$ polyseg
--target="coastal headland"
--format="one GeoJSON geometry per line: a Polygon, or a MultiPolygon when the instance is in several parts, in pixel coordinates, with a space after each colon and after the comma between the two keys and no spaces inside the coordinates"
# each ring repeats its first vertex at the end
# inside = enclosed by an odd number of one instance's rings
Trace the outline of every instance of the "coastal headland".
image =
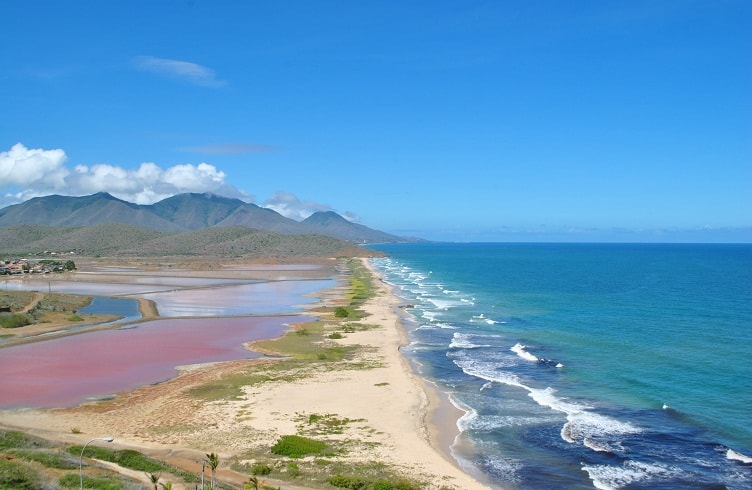
{"type": "MultiPolygon", "coordinates": [[[[184,319],[179,313],[168,319],[162,314],[187,297],[194,303],[202,297],[216,308],[223,296],[228,301],[240,300],[227,292],[253,286],[252,294],[291,297],[301,290],[298,284],[317,284],[329,280],[332,284],[302,296],[312,297],[291,316],[289,307],[278,311],[235,315],[210,314],[188,318],[211,328],[214,318],[240,317],[252,331],[261,319],[280,319],[283,335],[275,339],[256,340],[250,334],[243,353],[230,360],[184,363],[176,376],[70,406],[38,408],[3,408],[0,412],[0,432],[15,431],[43,440],[51,448],[74,453],[94,437],[113,436],[114,443],[92,444],[113,451],[134,451],[174,469],[155,472],[162,483],[172,482],[172,489],[201,489],[202,466],[208,489],[211,471],[205,462],[207,453],[218,455],[217,481],[226,488],[242,488],[253,479],[265,487],[291,490],[349,488],[377,488],[478,489],[489,488],[462,471],[448,453],[456,432],[457,410],[417,376],[399,349],[408,342],[399,311],[400,302],[363,257],[308,261],[300,264],[244,264],[117,266],[80,262],[79,271],[55,278],[52,286],[42,282],[37,291],[86,289],[92,283],[106,294],[114,284],[125,287],[119,295],[138,300],[142,319],[123,328],[116,322],[66,330],[65,322],[25,327],[15,339],[0,343],[1,350],[44,344],[58,339],[73,342],[106,330],[125,331],[184,319]]],[[[86,478],[116,479],[146,486],[153,473],[91,457],[84,458],[86,478]]],[[[64,470],[44,468],[32,463],[40,478],[63,478],[64,470]]],[[[25,454],[0,445],[0,453],[22,465],[25,454]]],[[[165,350],[178,341],[163,337],[165,350]]],[[[85,366],[77,375],[86,377],[86,370],[97,366],[85,366]]]]}

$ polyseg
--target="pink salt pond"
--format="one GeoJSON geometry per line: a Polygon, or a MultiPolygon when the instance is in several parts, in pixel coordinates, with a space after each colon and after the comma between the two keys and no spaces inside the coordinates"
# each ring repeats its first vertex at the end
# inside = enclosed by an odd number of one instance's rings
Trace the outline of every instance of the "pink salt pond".
{"type": "Polygon", "coordinates": [[[42,408],[74,406],[86,401],[164,381],[177,375],[176,366],[258,357],[261,356],[242,347],[244,342],[277,337],[289,328],[286,324],[313,320],[302,316],[275,316],[254,317],[219,318],[165,319],[141,323],[132,328],[93,332],[0,349],[0,408],[38,407],[42,408]]]}

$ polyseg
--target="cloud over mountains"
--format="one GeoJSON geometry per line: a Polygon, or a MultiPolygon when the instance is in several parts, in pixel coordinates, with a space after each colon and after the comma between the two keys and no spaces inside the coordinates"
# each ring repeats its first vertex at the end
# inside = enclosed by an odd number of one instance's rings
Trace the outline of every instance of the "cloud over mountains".
{"type": "Polygon", "coordinates": [[[252,196],[226,182],[226,174],[210,164],[182,164],[163,169],[151,162],[141,163],[137,169],[129,169],[107,164],[65,166],[68,158],[63,149],[30,149],[18,142],[8,151],[0,152],[0,188],[6,192],[0,199],[0,205],[7,205],[50,194],[83,195],[99,192],[107,192],[127,201],[142,204],[150,204],[176,194],[191,192],[210,192],[247,201],[252,200],[252,196]]]}
{"type": "MultiPolygon", "coordinates": [[[[68,157],[63,149],[31,149],[18,142],[10,150],[0,152],[0,207],[22,202],[32,198],[55,194],[79,196],[105,192],[123,200],[139,204],[151,204],[175,195],[185,193],[209,193],[240,199],[246,202],[254,202],[254,196],[228,183],[226,173],[207,163],[174,165],[165,169],[152,162],[143,162],[135,170],[108,164],[82,165],[68,166],[68,157]]],[[[291,219],[301,220],[318,211],[334,211],[332,207],[312,201],[305,201],[288,192],[279,191],[266,200],[265,206],[291,219]]],[[[341,213],[349,221],[358,221],[357,217],[351,213],[341,213]]]]}

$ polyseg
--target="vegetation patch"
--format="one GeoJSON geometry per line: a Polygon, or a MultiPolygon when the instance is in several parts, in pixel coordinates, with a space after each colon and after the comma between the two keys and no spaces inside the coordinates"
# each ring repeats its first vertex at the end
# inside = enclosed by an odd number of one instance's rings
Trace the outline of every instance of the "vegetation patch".
{"type": "Polygon", "coordinates": [[[0,430],[0,449],[7,448],[37,448],[50,446],[49,442],[43,439],[29,435],[19,431],[11,430],[0,430]]]}
{"type": "Polygon", "coordinates": [[[27,314],[11,313],[2,313],[0,316],[0,327],[5,328],[18,328],[29,325],[33,323],[31,318],[27,314]]]}
{"type": "Polygon", "coordinates": [[[347,426],[352,423],[364,422],[364,419],[357,419],[341,418],[334,414],[316,414],[314,413],[309,415],[299,414],[298,422],[299,420],[298,431],[313,435],[323,435],[342,434],[347,426]]]}
{"type": "MultiPolygon", "coordinates": [[[[150,458],[135,450],[115,450],[94,446],[87,446],[85,457],[111,462],[130,469],[152,473],[168,470],[168,466],[160,461],[150,458]]],[[[71,446],[68,452],[74,455],[80,455],[82,450],[82,446],[71,446]]]]}
{"type": "MultiPolygon", "coordinates": [[[[83,475],[83,484],[84,488],[98,490],[123,490],[122,478],[112,475],[107,475],[94,477],[87,475],[83,475]]],[[[79,474],[67,474],[59,479],[59,485],[64,488],[79,488],[81,481],[79,474]]]]}
{"type": "Polygon", "coordinates": [[[79,467],[79,461],[71,455],[49,450],[41,450],[25,449],[11,449],[8,453],[26,461],[32,461],[49,468],[60,469],[75,469],[79,467]]]}
{"type": "Polygon", "coordinates": [[[23,464],[16,460],[0,457],[0,490],[16,490],[35,489],[40,488],[39,482],[40,478],[38,472],[28,466],[23,464]]]}
{"type": "Polygon", "coordinates": [[[6,291],[0,294],[0,306],[8,307],[12,311],[16,311],[23,308],[33,300],[34,296],[34,292],[20,291],[6,291]]]}
{"type": "Polygon", "coordinates": [[[308,455],[322,454],[328,445],[324,442],[297,435],[285,435],[280,438],[271,449],[271,453],[281,456],[286,456],[292,458],[301,458],[308,455]]]}

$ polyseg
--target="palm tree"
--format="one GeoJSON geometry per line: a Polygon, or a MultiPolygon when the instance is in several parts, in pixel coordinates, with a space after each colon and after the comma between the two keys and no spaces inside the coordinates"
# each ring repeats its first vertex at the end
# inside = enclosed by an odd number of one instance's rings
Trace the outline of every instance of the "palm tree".
{"type": "Polygon", "coordinates": [[[169,481],[165,483],[160,483],[164,490],[172,490],[172,483],[173,482],[169,481]]]}
{"type": "Polygon", "coordinates": [[[154,486],[154,490],[158,490],[158,485],[159,475],[158,475],[147,473],[147,475],[150,481],[154,486]]]}
{"type": "Polygon", "coordinates": [[[245,489],[248,490],[258,490],[262,488],[264,482],[260,482],[257,477],[253,476],[252,476],[250,477],[249,478],[249,482],[245,485],[245,489]]]}
{"type": "Polygon", "coordinates": [[[216,469],[219,464],[219,457],[216,453],[212,453],[206,454],[207,460],[212,472],[211,482],[211,486],[212,490],[216,489],[216,469]]]}

